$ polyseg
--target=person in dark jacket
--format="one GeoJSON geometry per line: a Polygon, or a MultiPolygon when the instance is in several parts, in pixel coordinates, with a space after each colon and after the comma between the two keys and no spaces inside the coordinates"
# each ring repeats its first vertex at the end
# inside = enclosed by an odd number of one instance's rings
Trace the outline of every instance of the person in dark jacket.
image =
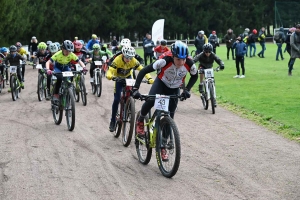
{"type": "MultiPolygon", "coordinates": [[[[290,28],[287,34],[285,39],[286,47],[284,52],[286,52],[286,50],[291,57],[291,49],[290,40],[290,36],[293,35],[291,34],[295,32],[296,28],[295,27],[291,27],[293,28],[290,28]]],[[[291,59],[290,57],[288,64],[289,67],[291,60],[291,59]]]]}
{"type": "Polygon", "coordinates": [[[147,58],[150,57],[150,63],[152,63],[153,56],[154,54],[153,47],[155,47],[155,45],[152,39],[150,34],[148,34],[146,39],[145,39],[143,43],[144,51],[144,60],[146,67],[147,65],[147,58]]]}
{"type": "Polygon", "coordinates": [[[196,35],[194,46],[195,44],[196,50],[196,54],[200,54],[203,50],[203,45],[209,42],[208,41],[208,40],[206,36],[205,35],[203,30],[201,30],[200,32],[199,30],[197,37],[196,35]]]}
{"type": "Polygon", "coordinates": [[[248,43],[250,47],[250,57],[255,57],[256,49],[256,43],[255,45],[257,30],[255,29],[253,29],[251,34],[249,34],[248,39],[248,43]],[[252,53],[252,48],[254,49],[253,54],[252,53]]]}
{"type": "Polygon", "coordinates": [[[285,28],[281,27],[280,28],[278,32],[278,36],[279,35],[277,39],[276,37],[277,33],[275,33],[274,37],[274,41],[275,41],[277,46],[276,61],[279,61],[278,56],[279,58],[279,53],[280,55],[282,60],[284,60],[282,52],[282,44],[283,44],[285,40],[284,29],[285,28]]]}
{"type": "Polygon", "coordinates": [[[262,27],[260,31],[259,30],[258,40],[262,48],[262,49],[257,55],[261,58],[265,58],[264,55],[265,49],[266,51],[265,40],[265,36],[266,38],[265,31],[265,27],[262,27]]]}
{"type": "Polygon", "coordinates": [[[216,31],[212,31],[212,34],[209,36],[208,41],[213,47],[213,51],[216,55],[216,47],[219,46],[218,38],[216,34],[216,31]]]}
{"type": "Polygon", "coordinates": [[[297,23],[295,32],[290,36],[291,53],[291,59],[289,64],[289,68],[288,75],[291,76],[292,76],[293,65],[294,65],[296,58],[300,58],[300,24],[298,24],[297,23]]]}
{"type": "Polygon", "coordinates": [[[235,34],[234,34],[232,29],[229,29],[228,28],[227,33],[224,38],[226,43],[227,51],[227,60],[229,60],[229,52],[231,51],[233,61],[234,59],[235,61],[234,54],[232,46],[234,42],[236,39],[236,38],[235,34]]]}
{"type": "Polygon", "coordinates": [[[236,65],[237,75],[232,78],[245,78],[245,72],[244,61],[244,57],[247,51],[247,49],[246,45],[243,41],[242,35],[239,35],[236,41],[233,45],[233,49],[235,50],[236,61],[235,59],[236,65]],[[240,75],[240,71],[239,64],[241,64],[242,74],[243,75],[240,75]]]}

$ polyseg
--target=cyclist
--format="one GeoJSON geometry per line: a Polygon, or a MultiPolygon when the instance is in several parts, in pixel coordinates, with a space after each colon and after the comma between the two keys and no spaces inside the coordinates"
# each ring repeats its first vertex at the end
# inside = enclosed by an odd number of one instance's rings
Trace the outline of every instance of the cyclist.
{"type": "Polygon", "coordinates": [[[53,41],[48,41],[46,42],[47,48],[47,52],[49,52],[49,46],[52,42],[53,41]]]}
{"type": "Polygon", "coordinates": [[[164,53],[168,51],[170,51],[170,50],[167,46],[167,41],[165,40],[161,40],[160,43],[160,45],[154,48],[154,51],[156,54],[154,59],[158,59],[159,57],[160,56],[164,53]]]}
{"type": "Polygon", "coordinates": [[[111,58],[112,56],[113,58],[113,54],[109,49],[108,51],[107,44],[103,44],[105,45],[102,45],[101,50],[102,51],[107,53],[108,55],[107,59],[111,58]]]}
{"type": "Polygon", "coordinates": [[[113,54],[116,54],[116,52],[118,49],[118,43],[119,43],[117,39],[116,40],[116,36],[113,36],[113,40],[111,42],[111,48],[113,52],[113,54]]]}
{"type": "MultiPolygon", "coordinates": [[[[150,73],[157,70],[159,71],[158,75],[155,80],[154,83],[149,92],[149,95],[161,94],[168,95],[177,95],[179,92],[179,88],[183,83],[187,74],[190,73],[191,77],[185,89],[181,95],[185,99],[190,97],[190,90],[197,80],[197,70],[195,65],[192,59],[188,58],[188,48],[186,44],[180,41],[176,41],[171,47],[172,56],[165,56],[164,58],[157,60],[146,67],[139,72],[137,79],[133,88],[133,97],[137,99],[140,98],[141,95],[138,90],[143,77],[146,73],[150,73]]],[[[140,116],[137,121],[136,130],[139,136],[144,136],[144,118],[154,105],[154,100],[147,100],[142,106],[140,116]]],[[[174,101],[172,100],[169,105],[170,116],[174,119],[175,110],[177,106],[178,99],[174,99],[174,101]]],[[[162,153],[162,157],[165,162],[168,158],[165,150],[163,148],[162,153]]]]}
{"type": "MultiPolygon", "coordinates": [[[[143,69],[142,65],[134,58],[136,53],[134,48],[130,46],[124,46],[122,49],[122,54],[116,57],[110,67],[106,74],[107,79],[111,80],[114,77],[131,78],[131,73],[132,69],[136,69],[140,71],[142,69],[143,69]]],[[[113,132],[115,128],[116,120],[116,116],[118,108],[118,105],[120,101],[123,84],[119,82],[116,82],[115,85],[114,96],[114,100],[112,106],[112,112],[111,119],[109,127],[110,132],[113,132]]],[[[152,84],[153,82],[153,78],[152,80],[150,73],[146,73],[141,77],[145,76],[149,83],[152,84]]]]}
{"type": "MultiPolygon", "coordinates": [[[[4,59],[5,64],[8,65],[8,61],[10,64],[10,66],[19,66],[20,64],[20,60],[25,61],[25,58],[23,57],[18,53],[17,52],[17,47],[15,45],[11,45],[9,49],[10,52],[4,59]]],[[[17,74],[18,78],[21,83],[20,85],[23,90],[24,88],[24,84],[22,80],[22,77],[20,68],[17,68],[17,74]]],[[[8,91],[9,93],[11,90],[11,88],[9,88],[8,91]]]]}
{"type": "Polygon", "coordinates": [[[6,81],[6,85],[8,85],[9,84],[8,79],[8,70],[6,70],[6,74],[4,74],[4,60],[8,53],[8,49],[6,47],[2,47],[0,50],[0,69],[1,73],[4,77],[4,78],[6,81]]]}
{"type": "Polygon", "coordinates": [[[105,52],[100,50],[100,45],[96,43],[96,44],[93,45],[93,50],[89,52],[90,56],[91,67],[90,68],[90,81],[91,83],[94,82],[94,81],[93,74],[94,76],[93,72],[96,67],[95,63],[93,62],[96,61],[102,61],[102,56],[106,56],[108,59],[108,54],[105,52]]]}
{"type": "MultiPolygon", "coordinates": [[[[50,53],[49,52],[45,58],[46,62],[57,52],[60,50],[59,49],[56,43],[53,43],[49,45],[49,49],[50,53]]],[[[47,95],[46,100],[50,100],[51,98],[50,90],[50,86],[51,82],[52,74],[48,74],[47,72],[47,95]]],[[[50,64],[49,68],[52,72],[54,69],[54,64],[50,64]]]]}
{"type": "Polygon", "coordinates": [[[93,45],[96,43],[100,45],[99,41],[97,39],[97,35],[96,34],[92,34],[92,39],[88,41],[87,45],[86,46],[87,51],[88,50],[92,50],[93,45]]]}
{"type": "MultiPolygon", "coordinates": [[[[28,49],[30,52],[31,56],[35,54],[37,50],[38,42],[35,36],[33,36],[30,43],[28,47],[28,49]]],[[[37,63],[32,63],[35,64],[37,63]]]]}
{"type": "Polygon", "coordinates": [[[38,45],[38,50],[36,54],[36,57],[39,62],[39,65],[40,63],[45,70],[46,67],[46,57],[48,54],[47,50],[46,49],[48,48],[46,44],[47,43],[41,42],[38,45]]]}
{"type": "MultiPolygon", "coordinates": [[[[23,48],[21,43],[19,42],[17,42],[15,46],[17,47],[17,52],[22,56],[25,58],[27,58],[27,60],[29,60],[29,56],[25,49],[23,48]]],[[[25,79],[25,64],[22,64],[22,73],[21,71],[22,75],[22,80],[24,83],[25,79]]]]}
{"type": "MultiPolygon", "coordinates": [[[[86,70],[84,63],[80,60],[78,58],[74,53],[71,53],[74,51],[74,47],[73,43],[69,40],[65,40],[62,44],[62,50],[61,50],[56,53],[46,62],[47,74],[51,76],[52,72],[50,69],[50,64],[54,64],[54,72],[58,72],[71,71],[70,69],[70,65],[69,63],[73,60],[79,63],[84,70],[86,70]]],[[[53,101],[58,104],[59,98],[59,89],[61,85],[62,81],[62,75],[56,75],[57,77],[57,81],[54,90],[53,101]]]]}
{"type": "Polygon", "coordinates": [[[222,70],[226,67],[224,67],[224,63],[216,54],[211,51],[213,51],[213,47],[210,43],[203,45],[203,50],[200,54],[196,55],[193,59],[194,63],[198,62],[198,61],[200,62],[199,66],[200,72],[200,77],[199,92],[201,93],[205,92],[203,90],[203,84],[202,82],[204,77],[203,70],[200,69],[208,69],[213,67],[214,60],[216,62],[217,62],[220,67],[221,71],[222,70]]]}

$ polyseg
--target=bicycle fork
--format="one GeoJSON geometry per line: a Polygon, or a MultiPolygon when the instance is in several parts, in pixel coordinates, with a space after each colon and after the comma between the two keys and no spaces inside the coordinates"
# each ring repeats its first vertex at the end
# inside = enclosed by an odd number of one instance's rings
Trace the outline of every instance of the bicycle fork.
{"type": "MultiPolygon", "coordinates": [[[[205,85],[207,93],[207,100],[210,100],[211,98],[211,94],[209,86],[210,83],[212,86],[214,85],[214,81],[212,80],[208,80],[205,85]]],[[[214,99],[216,99],[216,93],[215,88],[214,86],[213,89],[214,99]]]]}

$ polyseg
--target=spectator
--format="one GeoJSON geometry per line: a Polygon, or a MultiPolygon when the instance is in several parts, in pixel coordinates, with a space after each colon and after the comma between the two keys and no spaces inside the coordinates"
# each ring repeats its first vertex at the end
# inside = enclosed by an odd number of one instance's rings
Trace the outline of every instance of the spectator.
{"type": "Polygon", "coordinates": [[[147,36],[147,40],[146,38],[143,43],[144,51],[144,56],[145,66],[147,66],[147,58],[150,57],[150,64],[152,63],[153,55],[154,55],[153,52],[153,47],[155,47],[153,40],[152,41],[151,36],[149,33],[147,36]]]}
{"type": "MultiPolygon", "coordinates": [[[[291,57],[291,48],[290,41],[290,37],[295,30],[297,28],[293,27],[291,28],[290,28],[288,32],[285,40],[286,44],[286,47],[284,53],[286,50],[291,57]]],[[[290,58],[288,63],[288,67],[289,67],[291,60],[291,58],[290,58]]]]}
{"type": "Polygon", "coordinates": [[[111,45],[112,53],[115,54],[116,54],[116,52],[118,48],[115,47],[117,47],[119,43],[117,39],[116,40],[116,36],[113,36],[113,40],[111,41],[111,45]]]}
{"type": "Polygon", "coordinates": [[[254,29],[253,28],[252,33],[249,34],[248,39],[249,40],[247,40],[250,47],[250,51],[249,54],[250,52],[250,57],[255,57],[256,49],[256,45],[255,43],[257,31],[258,30],[254,29]],[[252,53],[252,48],[254,49],[253,54],[252,53]]]}
{"type": "Polygon", "coordinates": [[[300,58],[300,24],[298,24],[297,23],[295,32],[290,36],[291,54],[291,58],[289,64],[288,76],[292,76],[293,64],[294,66],[295,60],[296,58],[300,58]]]}
{"type": "Polygon", "coordinates": [[[258,40],[262,48],[262,49],[258,54],[259,57],[261,58],[265,58],[264,55],[265,49],[266,51],[265,41],[265,37],[266,37],[265,33],[265,29],[263,26],[259,32],[258,39],[258,40]]]}
{"type": "Polygon", "coordinates": [[[198,54],[202,52],[203,50],[203,45],[208,43],[208,39],[207,39],[206,35],[205,35],[203,30],[201,30],[200,32],[199,30],[197,37],[195,38],[195,42],[194,44],[196,48],[196,54],[198,54]]]}
{"type": "Polygon", "coordinates": [[[247,51],[247,47],[243,40],[242,34],[238,36],[236,42],[234,43],[232,48],[236,50],[235,51],[236,61],[235,59],[236,65],[237,75],[232,78],[245,78],[245,74],[244,59],[244,55],[245,55],[247,51]],[[242,74],[243,75],[240,75],[240,71],[239,64],[241,64],[242,74]]]}
{"type": "Polygon", "coordinates": [[[167,46],[167,41],[163,39],[163,40],[160,41],[160,45],[154,48],[154,52],[157,54],[153,57],[155,57],[155,59],[157,59],[164,53],[170,51],[170,50],[167,46]]]}
{"type": "Polygon", "coordinates": [[[216,34],[216,31],[212,31],[212,34],[209,36],[208,41],[211,45],[212,43],[213,49],[213,51],[216,55],[216,47],[220,45],[219,44],[218,38],[216,34]]]}
{"type": "Polygon", "coordinates": [[[285,40],[284,29],[283,27],[280,27],[279,31],[276,32],[274,36],[274,41],[275,41],[277,46],[276,61],[279,61],[278,56],[279,58],[279,53],[280,55],[282,60],[284,60],[282,52],[282,44],[283,44],[285,40]]]}
{"type": "Polygon", "coordinates": [[[234,33],[233,35],[233,30],[229,28],[227,31],[227,33],[224,38],[226,43],[227,51],[227,60],[229,60],[229,53],[231,50],[232,57],[233,61],[234,59],[235,61],[234,54],[232,46],[236,39],[236,37],[234,33]]]}
{"type": "Polygon", "coordinates": [[[249,30],[250,32],[249,28],[245,28],[245,30],[242,36],[244,43],[246,44],[247,50],[245,55],[246,55],[247,58],[248,56],[248,48],[249,50],[248,45],[249,47],[248,42],[249,30]]]}
{"type": "Polygon", "coordinates": [[[99,42],[97,38],[97,35],[96,34],[92,34],[92,39],[89,40],[86,46],[86,49],[90,51],[93,50],[93,46],[95,43],[99,44],[99,42]]]}
{"type": "Polygon", "coordinates": [[[34,36],[33,36],[30,43],[28,47],[28,51],[30,51],[30,55],[32,56],[34,52],[37,52],[38,41],[36,37],[34,36]]]}

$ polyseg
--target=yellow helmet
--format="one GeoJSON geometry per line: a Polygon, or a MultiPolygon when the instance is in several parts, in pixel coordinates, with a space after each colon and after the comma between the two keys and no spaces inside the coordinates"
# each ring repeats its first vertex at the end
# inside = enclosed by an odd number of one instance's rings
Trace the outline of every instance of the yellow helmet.
{"type": "Polygon", "coordinates": [[[97,38],[97,35],[96,34],[92,34],[92,38],[95,39],[97,38]]]}

